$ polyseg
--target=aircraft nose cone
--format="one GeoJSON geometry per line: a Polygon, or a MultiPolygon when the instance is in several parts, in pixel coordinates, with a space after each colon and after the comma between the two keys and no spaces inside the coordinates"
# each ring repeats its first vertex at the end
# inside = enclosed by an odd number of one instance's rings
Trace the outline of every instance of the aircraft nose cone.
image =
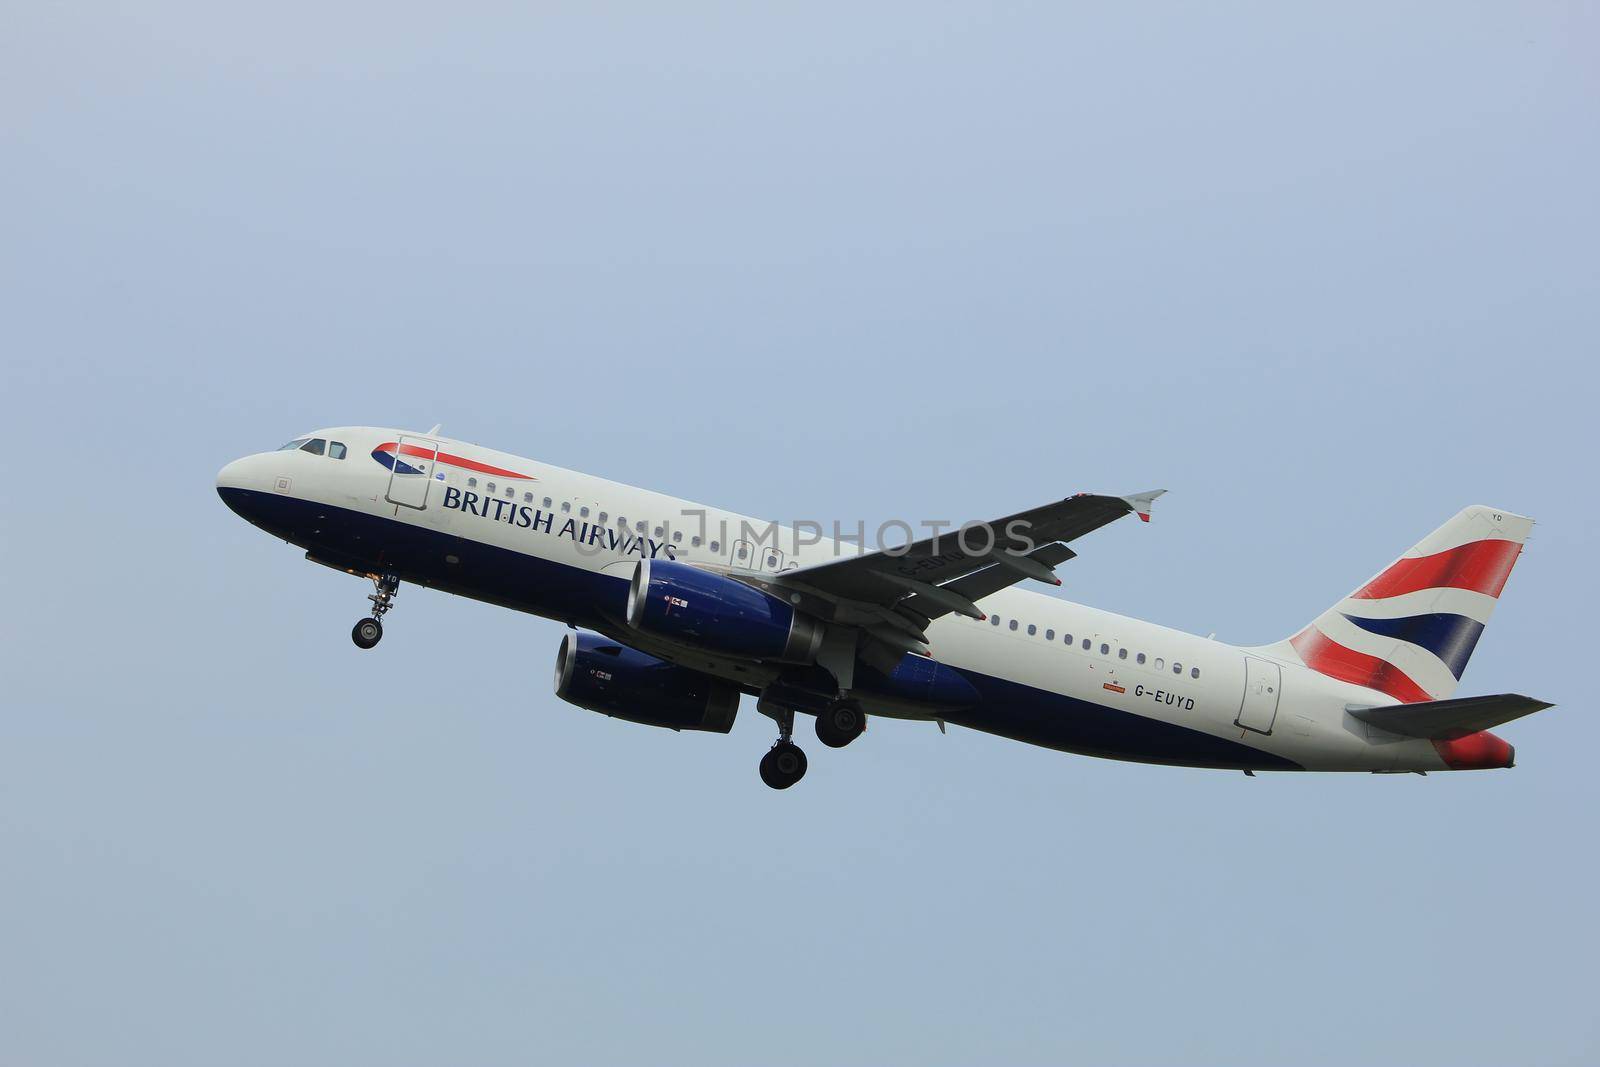
{"type": "Polygon", "coordinates": [[[216,489],[220,498],[233,512],[254,523],[252,504],[267,487],[260,457],[247,456],[225,465],[216,475],[216,489]]]}
{"type": "Polygon", "coordinates": [[[236,460],[222,467],[216,477],[216,491],[223,502],[231,510],[242,517],[249,518],[242,509],[246,493],[242,468],[243,460],[236,460]]]}
{"type": "Polygon", "coordinates": [[[244,488],[243,472],[244,460],[236,460],[225,465],[218,473],[216,479],[216,486],[220,494],[221,490],[244,488]]]}

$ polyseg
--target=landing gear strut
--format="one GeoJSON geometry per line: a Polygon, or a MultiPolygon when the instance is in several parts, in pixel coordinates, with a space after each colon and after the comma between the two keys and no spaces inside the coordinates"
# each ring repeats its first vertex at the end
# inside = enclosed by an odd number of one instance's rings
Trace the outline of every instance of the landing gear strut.
{"type": "Polygon", "coordinates": [[[831,748],[841,748],[849,744],[864,731],[866,723],[866,716],[855,702],[847,700],[832,702],[825,710],[818,713],[816,720],[816,733],[821,742],[831,748]]]}
{"type": "Polygon", "coordinates": [[[360,648],[369,650],[378,644],[383,634],[381,619],[392,607],[399,585],[398,575],[386,574],[373,580],[377,592],[368,596],[373,605],[370,617],[358,620],[351,632],[352,641],[360,648]]]}
{"type": "Polygon", "coordinates": [[[760,762],[759,768],[762,781],[773,789],[785,789],[796,783],[806,774],[807,760],[803,751],[792,742],[793,720],[793,709],[783,709],[776,714],[780,732],[779,738],[760,762]]]}

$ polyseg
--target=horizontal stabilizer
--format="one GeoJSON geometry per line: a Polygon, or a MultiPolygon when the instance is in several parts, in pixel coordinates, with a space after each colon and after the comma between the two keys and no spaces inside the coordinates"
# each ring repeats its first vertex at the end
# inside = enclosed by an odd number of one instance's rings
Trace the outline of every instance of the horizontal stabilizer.
{"type": "Polygon", "coordinates": [[[1549,703],[1514,693],[1381,706],[1347,705],[1346,709],[1352,716],[1386,731],[1399,735],[1434,740],[1455,740],[1553,706],[1549,703]]]}

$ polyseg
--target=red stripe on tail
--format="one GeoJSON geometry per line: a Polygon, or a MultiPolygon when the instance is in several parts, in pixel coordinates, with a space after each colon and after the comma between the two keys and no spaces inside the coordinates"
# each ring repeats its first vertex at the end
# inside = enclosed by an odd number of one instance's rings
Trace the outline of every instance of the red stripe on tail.
{"type": "Polygon", "coordinates": [[[1292,645],[1309,668],[1331,677],[1381,691],[1406,704],[1434,699],[1399,668],[1386,661],[1340,645],[1314,627],[1309,627],[1290,640],[1292,645]]]}
{"type": "Polygon", "coordinates": [[[1498,598],[1521,550],[1521,545],[1511,541],[1492,539],[1474,542],[1429,556],[1401,559],[1353,595],[1353,599],[1381,599],[1426,589],[1445,587],[1470,590],[1498,598]]]}

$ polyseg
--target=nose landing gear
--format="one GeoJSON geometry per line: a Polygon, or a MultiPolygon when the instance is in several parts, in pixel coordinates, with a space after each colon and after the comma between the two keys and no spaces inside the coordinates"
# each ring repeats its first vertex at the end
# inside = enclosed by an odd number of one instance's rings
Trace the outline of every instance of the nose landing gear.
{"type": "Polygon", "coordinates": [[[371,649],[379,643],[383,634],[381,619],[391,608],[398,591],[399,577],[392,574],[386,574],[373,580],[377,592],[368,596],[373,605],[371,617],[358,620],[351,632],[352,641],[361,649],[371,649]]]}
{"type": "Polygon", "coordinates": [[[373,647],[382,639],[382,627],[380,621],[375,618],[362,618],[354,626],[351,634],[353,642],[360,648],[369,649],[373,647]]]}

